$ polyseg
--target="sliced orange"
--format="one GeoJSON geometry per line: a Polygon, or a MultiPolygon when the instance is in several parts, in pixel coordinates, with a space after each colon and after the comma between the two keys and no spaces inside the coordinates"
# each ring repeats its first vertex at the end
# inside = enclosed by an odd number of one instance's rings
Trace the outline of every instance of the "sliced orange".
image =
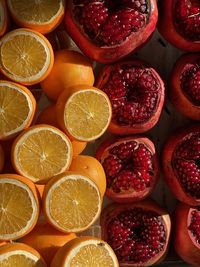
{"type": "Polygon", "coordinates": [[[109,99],[106,94],[102,91],[94,87],[89,86],[79,85],[80,86],[71,87],[61,93],[58,99],[56,106],[57,116],[58,122],[61,128],[67,133],[74,138],[81,141],[86,141],[86,142],[95,140],[101,136],[107,129],[111,119],[112,112],[111,105],[109,99]]]}
{"type": "Polygon", "coordinates": [[[23,130],[29,127],[34,117],[36,109],[36,101],[34,97],[30,91],[25,87],[15,83],[7,81],[0,80],[0,140],[9,139],[11,138],[23,130]]]}
{"type": "Polygon", "coordinates": [[[35,226],[39,216],[39,202],[37,192],[35,186],[31,181],[26,178],[13,174],[1,174],[0,177],[0,231],[0,240],[14,240],[19,238],[25,235],[32,230],[34,226],[35,226]]]}
{"type": "Polygon", "coordinates": [[[21,28],[12,31],[3,36],[3,37],[0,41],[0,68],[3,74],[8,78],[16,82],[26,85],[36,84],[46,78],[53,66],[54,58],[53,50],[49,41],[41,34],[35,31],[29,29],[21,28]]]}
{"type": "Polygon", "coordinates": [[[0,143],[0,174],[2,172],[4,165],[5,161],[5,157],[3,149],[0,143]]]}
{"type": "Polygon", "coordinates": [[[24,237],[23,236],[22,242],[32,247],[38,251],[42,256],[49,267],[52,260],[58,249],[65,245],[66,243],[75,238],[77,236],[73,233],[66,234],[56,230],[50,225],[45,222],[39,222],[35,227],[29,234],[24,237]]]}
{"type": "MultiPolygon", "coordinates": [[[[58,128],[60,128],[59,127],[56,116],[56,106],[54,105],[49,105],[51,106],[47,106],[39,115],[37,119],[37,124],[46,124],[54,126],[58,128]]],[[[73,150],[73,156],[79,155],[85,148],[88,142],[78,141],[72,138],[70,138],[72,144],[73,150]]]]}
{"type": "Polygon", "coordinates": [[[7,9],[6,2],[5,0],[0,0],[0,37],[4,35],[8,28],[9,20],[8,13],[7,9]]]}
{"type": "Polygon", "coordinates": [[[69,168],[73,154],[72,147],[71,143],[68,137],[61,131],[55,127],[48,125],[43,124],[37,125],[31,127],[27,130],[21,133],[15,140],[13,144],[12,151],[12,161],[13,165],[18,173],[30,179],[35,182],[41,183],[45,183],[51,178],[56,175],[65,171],[69,168]]]}
{"type": "Polygon", "coordinates": [[[101,204],[102,200],[98,186],[86,175],[78,172],[67,172],[57,176],[52,179],[46,184],[43,196],[43,211],[48,222],[53,226],[59,230],[67,233],[74,232],[74,233],[83,231],[88,228],[96,221],[99,216],[101,209],[101,204]]]}
{"type": "Polygon", "coordinates": [[[104,196],[106,189],[106,177],[103,166],[101,164],[97,159],[91,156],[85,155],[79,155],[75,157],[74,157],[71,164],[69,169],[70,171],[83,172],[91,178],[98,186],[100,190],[102,198],[104,196]]]}
{"type": "Polygon", "coordinates": [[[41,1],[35,0],[8,0],[8,4],[9,10],[15,22],[21,27],[30,28],[39,32],[45,34],[50,32],[58,26],[62,20],[64,16],[65,6],[65,0],[39,0],[41,1]]]}
{"type": "Polygon", "coordinates": [[[54,258],[52,262],[51,267],[80,267],[78,266],[87,267],[93,267],[97,266],[102,267],[118,267],[119,265],[116,255],[112,249],[107,243],[102,240],[95,237],[80,237],[75,239],[74,239],[69,242],[60,249],[59,249],[54,258]]]}
{"type": "Polygon", "coordinates": [[[0,247],[0,266],[3,267],[47,267],[46,263],[44,261],[39,253],[34,249],[22,243],[9,243],[11,244],[7,244],[0,247]]]}

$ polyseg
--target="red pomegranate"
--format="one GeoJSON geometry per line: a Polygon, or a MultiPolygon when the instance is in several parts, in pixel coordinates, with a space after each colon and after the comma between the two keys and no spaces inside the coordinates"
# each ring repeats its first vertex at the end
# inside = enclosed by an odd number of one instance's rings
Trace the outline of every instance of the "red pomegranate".
{"type": "Polygon", "coordinates": [[[146,200],[144,201],[130,204],[116,204],[118,203],[111,204],[104,209],[101,216],[102,238],[109,243],[115,252],[121,266],[150,266],[163,260],[168,250],[169,239],[171,230],[171,224],[169,215],[154,202],[151,200],[146,200]]]}
{"type": "Polygon", "coordinates": [[[149,139],[145,137],[130,136],[125,138],[118,138],[116,137],[106,141],[98,148],[96,155],[97,158],[101,163],[104,168],[106,176],[107,182],[106,196],[115,201],[121,203],[132,202],[139,201],[147,197],[154,189],[158,179],[159,175],[159,166],[154,144],[149,139]]]}
{"type": "Polygon", "coordinates": [[[177,199],[187,204],[196,206],[200,204],[200,125],[194,125],[177,131],[167,142],[164,148],[162,156],[163,168],[165,179],[172,192],[173,192],[177,199]]]}
{"type": "Polygon", "coordinates": [[[164,104],[165,92],[164,83],[156,71],[148,64],[138,59],[133,59],[135,60],[124,61],[110,65],[104,67],[96,81],[96,87],[104,91],[108,96],[111,102],[113,111],[112,120],[109,127],[110,132],[116,134],[123,135],[146,132],[154,126],[158,121],[164,104]]]}
{"type": "Polygon", "coordinates": [[[170,97],[171,101],[174,105],[177,110],[186,116],[194,120],[200,120],[200,54],[185,54],[178,59],[175,65],[171,74],[170,85],[170,97]]]}
{"type": "Polygon", "coordinates": [[[200,51],[200,0],[160,0],[159,3],[159,17],[158,28],[160,32],[164,37],[168,41],[177,48],[185,51],[196,52],[200,51]]]}
{"type": "Polygon", "coordinates": [[[191,207],[185,204],[182,203],[177,206],[175,216],[175,227],[174,242],[174,246],[176,251],[182,259],[193,266],[195,266],[199,267],[200,265],[200,206],[196,207],[191,207]]]}
{"type": "Polygon", "coordinates": [[[93,0],[69,0],[67,4],[66,15],[64,21],[68,32],[79,48],[89,57],[101,63],[111,63],[120,59],[126,56],[145,43],[154,31],[156,27],[158,17],[158,13],[156,0],[101,0],[97,1],[93,0]]]}

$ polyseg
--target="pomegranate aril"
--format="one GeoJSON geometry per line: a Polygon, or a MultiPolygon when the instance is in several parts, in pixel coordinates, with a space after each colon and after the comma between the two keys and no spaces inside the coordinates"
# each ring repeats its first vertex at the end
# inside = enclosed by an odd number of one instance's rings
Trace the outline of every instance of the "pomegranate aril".
{"type": "Polygon", "coordinates": [[[124,142],[120,144],[115,146],[111,149],[110,150],[109,152],[114,155],[115,155],[119,158],[124,161],[126,161],[130,160],[131,157],[133,153],[137,146],[137,143],[135,142],[131,142],[131,141],[129,142],[124,142]]]}
{"type": "Polygon", "coordinates": [[[123,164],[121,160],[115,156],[114,155],[110,155],[104,160],[103,164],[102,164],[105,170],[107,175],[111,177],[115,177],[121,170],[123,166],[123,164]]]}
{"type": "Polygon", "coordinates": [[[200,244],[200,208],[197,208],[193,210],[191,214],[191,220],[190,224],[188,228],[192,234],[195,238],[195,240],[198,244],[199,246],[200,244]]]}
{"type": "Polygon", "coordinates": [[[126,6],[134,9],[137,10],[142,13],[148,13],[148,7],[147,0],[120,0],[120,2],[121,2],[126,5],[126,6]]]}

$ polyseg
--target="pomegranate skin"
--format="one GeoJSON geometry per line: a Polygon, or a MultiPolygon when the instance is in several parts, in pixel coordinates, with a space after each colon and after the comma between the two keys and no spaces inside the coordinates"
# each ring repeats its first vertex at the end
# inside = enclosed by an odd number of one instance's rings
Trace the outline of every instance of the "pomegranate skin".
{"type": "Polygon", "coordinates": [[[123,192],[122,194],[114,192],[112,188],[108,188],[108,184],[107,182],[106,196],[116,202],[121,203],[131,203],[140,201],[146,198],[151,194],[155,187],[158,181],[160,172],[159,163],[156,150],[154,145],[152,141],[146,137],[140,136],[130,136],[122,138],[118,137],[114,137],[103,142],[99,147],[96,152],[96,157],[103,165],[103,161],[109,154],[108,150],[112,147],[118,144],[119,145],[123,143],[133,141],[133,142],[137,142],[139,144],[143,144],[148,148],[152,155],[153,172],[154,174],[151,181],[150,187],[148,187],[144,190],[139,192],[129,192],[125,193],[123,192]]]}
{"type": "Polygon", "coordinates": [[[178,144],[180,144],[183,139],[186,136],[192,133],[199,133],[200,131],[200,126],[198,123],[197,125],[193,125],[188,127],[184,129],[181,129],[171,136],[166,143],[163,150],[162,155],[162,168],[164,173],[164,177],[167,184],[170,189],[176,198],[180,201],[189,205],[194,206],[200,205],[200,199],[197,199],[186,193],[178,180],[178,179],[174,172],[172,165],[172,160],[174,152],[178,144]]]}
{"type": "Polygon", "coordinates": [[[190,234],[188,229],[191,213],[192,207],[180,202],[176,208],[175,214],[174,229],[174,247],[177,253],[182,259],[188,263],[198,267],[200,266],[200,244],[198,247],[197,245],[192,238],[191,234],[190,234]]]}
{"type": "Polygon", "coordinates": [[[169,214],[163,209],[154,201],[150,199],[147,199],[140,202],[123,204],[113,203],[110,204],[104,208],[101,214],[100,221],[100,223],[102,231],[102,239],[104,240],[108,240],[108,235],[107,230],[109,223],[110,222],[112,218],[116,217],[116,215],[123,211],[125,211],[134,208],[141,208],[148,211],[152,211],[157,213],[162,216],[163,221],[164,221],[166,237],[166,241],[164,249],[158,254],[153,258],[139,265],[135,263],[128,261],[119,261],[120,265],[120,266],[125,267],[130,266],[128,267],[147,266],[151,266],[157,264],[161,262],[165,259],[166,256],[168,251],[171,232],[171,220],[169,214]]]}
{"type": "Polygon", "coordinates": [[[118,135],[128,135],[142,133],[146,132],[152,128],[156,125],[160,117],[163,107],[165,99],[165,87],[164,83],[158,73],[146,62],[140,59],[136,59],[121,61],[119,62],[114,64],[105,66],[101,71],[98,76],[95,82],[95,86],[100,89],[103,89],[104,86],[109,79],[111,72],[116,68],[124,65],[128,65],[131,64],[137,67],[145,67],[149,69],[159,82],[160,88],[159,100],[157,104],[155,112],[153,113],[149,119],[143,122],[137,123],[132,124],[134,125],[122,125],[118,123],[113,120],[111,120],[108,130],[112,133],[118,135]]]}
{"type": "Polygon", "coordinates": [[[65,26],[68,33],[74,41],[79,48],[81,49],[84,54],[93,60],[106,64],[111,63],[123,58],[145,44],[149,39],[155,30],[157,24],[158,18],[157,0],[149,0],[150,9],[149,7],[150,12],[147,24],[141,29],[137,32],[130,35],[126,40],[121,43],[117,45],[109,46],[99,46],[91,39],[87,36],[75,20],[73,12],[73,0],[67,1],[66,14],[64,20],[65,26]]]}
{"type": "Polygon", "coordinates": [[[186,39],[181,35],[178,33],[174,25],[173,20],[173,8],[174,0],[160,0],[158,5],[159,9],[159,13],[158,28],[159,32],[163,35],[164,38],[174,46],[181,50],[191,52],[196,52],[200,51],[200,41],[191,41],[186,39]]]}
{"type": "Polygon", "coordinates": [[[186,65],[194,64],[198,59],[200,62],[200,56],[199,52],[194,54],[185,54],[180,57],[175,64],[175,65],[171,73],[169,88],[170,86],[170,92],[169,94],[170,100],[176,109],[178,111],[187,117],[194,120],[200,120],[200,106],[194,104],[186,95],[181,87],[181,77],[183,72],[186,65]]]}

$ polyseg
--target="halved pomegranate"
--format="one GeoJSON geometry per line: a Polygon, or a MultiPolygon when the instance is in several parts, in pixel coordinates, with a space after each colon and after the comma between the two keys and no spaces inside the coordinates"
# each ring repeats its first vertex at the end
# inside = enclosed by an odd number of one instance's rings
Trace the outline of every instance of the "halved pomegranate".
{"type": "Polygon", "coordinates": [[[78,0],[69,0],[67,2],[66,15],[64,19],[67,31],[80,49],[89,57],[102,63],[110,63],[118,60],[126,56],[142,45],[148,40],[155,29],[158,17],[158,13],[156,0],[78,0]]]}
{"type": "Polygon", "coordinates": [[[123,135],[145,132],[152,128],[158,121],[164,104],[165,92],[164,84],[158,73],[148,64],[138,59],[133,59],[135,60],[124,61],[110,65],[105,66],[96,81],[96,87],[104,91],[108,96],[112,104],[113,114],[109,129],[113,133],[123,135]]]}
{"type": "Polygon", "coordinates": [[[187,204],[196,206],[200,204],[200,125],[196,125],[177,131],[167,142],[164,148],[162,156],[163,168],[165,179],[171,190],[173,192],[177,199],[187,204]]]}
{"type": "Polygon", "coordinates": [[[178,48],[185,51],[196,52],[200,51],[200,0],[160,0],[159,3],[159,17],[158,28],[161,33],[167,41],[168,41],[173,45],[178,48]]]}
{"type": "Polygon", "coordinates": [[[178,59],[175,65],[171,74],[170,85],[170,99],[174,106],[178,111],[182,113],[186,116],[194,120],[200,120],[200,54],[185,54],[178,59]]]}
{"type": "Polygon", "coordinates": [[[199,267],[200,265],[200,206],[198,207],[191,207],[185,204],[182,203],[177,206],[175,216],[175,225],[174,246],[176,251],[182,259],[193,266],[195,266],[199,267]]]}
{"type": "Polygon", "coordinates": [[[167,252],[171,228],[170,216],[154,202],[150,200],[146,200],[141,202],[129,204],[116,204],[118,203],[111,204],[104,209],[101,216],[102,238],[107,242],[108,242],[115,252],[121,266],[150,266],[163,260],[167,252]]]}
{"type": "Polygon", "coordinates": [[[106,196],[110,198],[119,203],[132,202],[139,201],[147,197],[154,189],[158,179],[159,173],[159,165],[155,148],[154,144],[148,138],[144,137],[131,136],[126,138],[118,138],[116,137],[106,141],[98,148],[96,155],[97,158],[101,163],[104,169],[106,175],[107,183],[106,196]]]}

